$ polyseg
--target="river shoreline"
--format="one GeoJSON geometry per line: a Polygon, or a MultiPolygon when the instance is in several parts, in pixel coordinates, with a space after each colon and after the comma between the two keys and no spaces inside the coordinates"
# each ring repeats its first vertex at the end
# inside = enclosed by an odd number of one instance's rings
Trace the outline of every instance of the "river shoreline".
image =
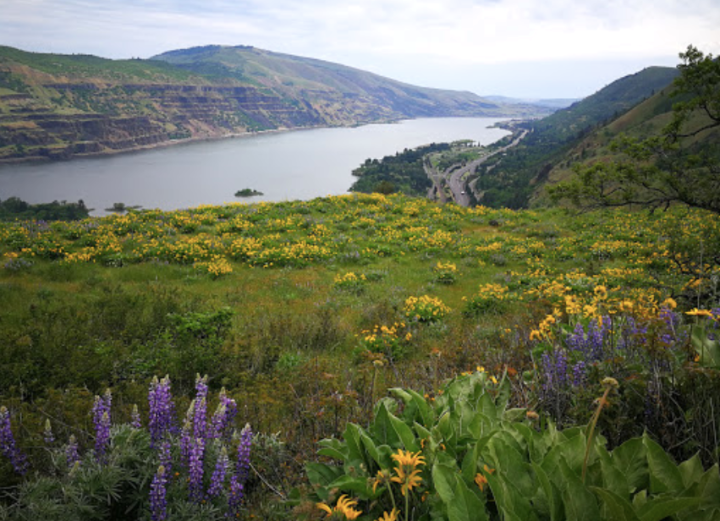
{"type": "Polygon", "coordinates": [[[36,164],[62,162],[66,162],[78,159],[83,159],[105,157],[113,157],[119,155],[173,147],[182,145],[231,139],[239,139],[265,135],[309,130],[343,128],[353,128],[367,125],[380,124],[391,124],[406,120],[411,120],[416,118],[402,118],[404,119],[385,120],[330,126],[321,125],[300,127],[283,127],[275,129],[231,133],[214,135],[200,135],[182,139],[165,141],[149,145],[144,145],[117,150],[107,149],[97,152],[74,154],[67,158],[52,158],[40,156],[0,159],[0,169],[3,165],[36,164]]]}

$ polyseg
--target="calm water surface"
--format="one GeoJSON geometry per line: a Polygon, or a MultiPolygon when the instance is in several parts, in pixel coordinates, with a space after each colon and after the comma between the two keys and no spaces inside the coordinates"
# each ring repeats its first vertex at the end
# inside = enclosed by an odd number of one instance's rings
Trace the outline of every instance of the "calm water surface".
{"type": "Polygon", "coordinates": [[[355,128],[318,129],[259,135],[214,141],[196,142],[170,147],[105,157],[79,159],[63,162],[8,165],[0,165],[0,199],[16,196],[32,203],[60,200],[75,201],[83,199],[88,207],[95,208],[93,214],[100,215],[115,202],[167,210],[235,201],[261,201],[306,200],[321,196],[344,194],[356,179],[350,173],[368,158],[378,158],[431,142],[447,142],[460,139],[471,139],[487,145],[508,134],[506,130],[488,127],[501,120],[492,118],[434,118],[402,121],[396,124],[369,125],[355,128]],[[236,199],[233,194],[244,187],[263,191],[263,196],[236,199]]]}

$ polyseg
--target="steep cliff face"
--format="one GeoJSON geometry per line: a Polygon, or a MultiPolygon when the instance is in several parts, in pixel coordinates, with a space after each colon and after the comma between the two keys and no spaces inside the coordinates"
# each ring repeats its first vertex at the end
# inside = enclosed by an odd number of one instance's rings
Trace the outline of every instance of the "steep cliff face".
{"type": "Polygon", "coordinates": [[[63,159],[78,155],[107,153],[171,143],[180,140],[209,138],[268,129],[306,127],[332,124],[309,104],[290,104],[276,96],[263,94],[258,88],[185,85],[104,85],[56,82],[27,87],[28,93],[0,92],[0,105],[5,109],[0,114],[0,160],[31,158],[63,159]]]}
{"type": "Polygon", "coordinates": [[[339,65],[244,47],[211,46],[199,50],[175,51],[151,60],[107,60],[91,56],[29,53],[7,47],[0,47],[0,162],[39,158],[68,158],[79,155],[108,153],[173,143],[183,140],[211,138],[272,129],[351,125],[413,117],[454,116],[511,116],[519,114],[517,110],[487,102],[470,93],[438,90],[412,86],[339,65]]]}

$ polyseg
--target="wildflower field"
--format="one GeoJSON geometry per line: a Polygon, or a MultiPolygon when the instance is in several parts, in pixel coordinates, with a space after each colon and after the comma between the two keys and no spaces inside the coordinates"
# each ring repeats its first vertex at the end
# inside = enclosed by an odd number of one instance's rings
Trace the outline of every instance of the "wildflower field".
{"type": "Polygon", "coordinates": [[[585,519],[720,519],[720,411],[720,223],[714,214],[679,208],[657,213],[612,211],[578,214],[559,209],[517,211],[459,207],[399,196],[353,194],[298,202],[205,206],[182,211],[142,211],[72,222],[0,221],[0,519],[418,519],[581,519],[572,513],[585,512],[585,519]]]}

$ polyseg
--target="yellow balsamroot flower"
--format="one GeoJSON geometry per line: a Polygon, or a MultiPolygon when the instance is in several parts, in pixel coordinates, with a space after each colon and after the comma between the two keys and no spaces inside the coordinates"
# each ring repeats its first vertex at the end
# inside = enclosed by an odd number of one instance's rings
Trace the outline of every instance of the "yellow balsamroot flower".
{"type": "Polygon", "coordinates": [[[401,485],[401,492],[404,497],[408,491],[410,491],[422,483],[422,479],[419,475],[421,472],[417,467],[425,464],[425,460],[420,451],[414,454],[400,449],[397,453],[392,455],[392,459],[396,461],[398,465],[393,469],[397,475],[391,478],[391,481],[401,485]]]}
{"type": "Polygon", "coordinates": [[[595,295],[598,300],[603,300],[607,298],[607,289],[604,285],[600,285],[595,287],[594,291],[595,295]]]}
{"type": "Polygon", "coordinates": [[[335,513],[341,513],[347,520],[351,521],[357,519],[363,512],[352,508],[357,505],[357,501],[349,499],[347,495],[341,495],[337,502],[336,506],[332,509],[327,505],[323,503],[317,503],[316,507],[328,513],[328,516],[332,516],[335,513]]]}
{"type": "Polygon", "coordinates": [[[677,303],[674,299],[670,298],[667,298],[662,302],[661,307],[666,307],[672,310],[676,308],[677,307],[677,303]]]}
{"type": "Polygon", "coordinates": [[[396,509],[394,507],[390,513],[386,512],[382,513],[384,514],[376,521],[397,521],[399,515],[399,511],[396,509]]]}
{"type": "Polygon", "coordinates": [[[713,318],[714,318],[714,316],[710,310],[701,310],[697,308],[685,313],[686,315],[695,316],[707,316],[713,318]]]}
{"type": "Polygon", "coordinates": [[[565,299],[566,311],[568,315],[580,314],[581,310],[581,306],[575,297],[566,294],[565,299]]]}

